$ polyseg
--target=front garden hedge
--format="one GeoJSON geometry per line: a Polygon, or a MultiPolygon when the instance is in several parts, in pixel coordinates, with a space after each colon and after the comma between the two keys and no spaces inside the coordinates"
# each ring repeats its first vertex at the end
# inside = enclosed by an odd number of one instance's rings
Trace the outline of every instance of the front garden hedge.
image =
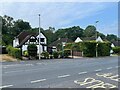
{"type": "Polygon", "coordinates": [[[87,41],[82,43],[83,51],[84,56],[89,57],[95,57],[96,55],[96,50],[97,48],[97,52],[98,56],[110,56],[111,44],[110,42],[99,42],[91,41],[87,41]]]}
{"type": "Polygon", "coordinates": [[[22,59],[21,52],[22,51],[18,48],[15,48],[11,46],[7,46],[6,50],[8,51],[8,54],[16,58],[21,59],[22,59]]]}

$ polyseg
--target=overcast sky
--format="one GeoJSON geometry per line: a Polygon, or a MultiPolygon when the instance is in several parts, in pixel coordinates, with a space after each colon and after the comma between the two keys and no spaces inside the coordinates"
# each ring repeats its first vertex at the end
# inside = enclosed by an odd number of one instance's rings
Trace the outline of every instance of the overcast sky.
{"type": "Polygon", "coordinates": [[[22,19],[29,22],[32,27],[38,27],[38,15],[40,12],[41,16],[41,27],[45,29],[47,29],[49,26],[54,27],[57,29],[62,28],[70,27],[75,26],[79,26],[84,29],[85,28],[89,25],[95,25],[95,21],[99,21],[99,23],[97,23],[97,28],[99,32],[106,34],[118,34],[118,3],[116,2],[51,2],[12,2],[1,2],[2,4],[0,7],[1,8],[0,15],[7,15],[12,17],[16,20],[18,19],[22,19]]]}

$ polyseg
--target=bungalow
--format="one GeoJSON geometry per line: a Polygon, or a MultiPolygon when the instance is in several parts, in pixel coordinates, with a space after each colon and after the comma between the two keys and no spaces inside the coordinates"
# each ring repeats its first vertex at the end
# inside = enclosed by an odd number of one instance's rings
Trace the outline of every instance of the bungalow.
{"type": "Polygon", "coordinates": [[[97,42],[101,42],[106,41],[105,39],[103,40],[99,35],[97,39],[95,38],[97,37],[92,36],[94,37],[87,37],[83,38],[83,41],[87,41],[94,40],[97,42]]]}
{"type": "Polygon", "coordinates": [[[77,40],[76,38],[75,43],[82,42],[83,42],[80,37],[77,37],[77,40]]]}
{"type": "MultiPolygon", "coordinates": [[[[26,50],[27,50],[28,45],[31,44],[36,44],[37,48],[38,48],[37,52],[39,55],[39,34],[27,32],[28,31],[24,31],[22,32],[17,36],[14,38],[13,43],[13,47],[20,48],[21,48],[22,52],[26,50]]],[[[40,42],[41,40],[40,45],[40,51],[42,54],[43,51],[47,51],[47,40],[43,33],[40,33],[40,42]]]]}
{"type": "Polygon", "coordinates": [[[54,51],[58,51],[58,49],[59,45],[63,45],[64,47],[65,43],[68,43],[73,41],[67,38],[59,38],[59,39],[55,41],[48,46],[48,52],[51,53],[54,51]]]}

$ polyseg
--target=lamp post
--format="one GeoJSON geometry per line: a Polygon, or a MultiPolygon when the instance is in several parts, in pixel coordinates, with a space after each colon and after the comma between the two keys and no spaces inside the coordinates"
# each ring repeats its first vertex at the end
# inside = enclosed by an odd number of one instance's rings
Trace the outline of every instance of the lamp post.
{"type": "MultiPolygon", "coordinates": [[[[97,41],[97,23],[100,21],[96,21],[95,23],[96,31],[96,43],[97,41]]],[[[98,55],[97,48],[98,44],[96,44],[96,57],[98,57],[98,55]]]]}
{"type": "Polygon", "coordinates": [[[40,36],[41,38],[40,31],[40,13],[39,16],[39,61],[41,59],[41,55],[40,46],[40,36]]]}

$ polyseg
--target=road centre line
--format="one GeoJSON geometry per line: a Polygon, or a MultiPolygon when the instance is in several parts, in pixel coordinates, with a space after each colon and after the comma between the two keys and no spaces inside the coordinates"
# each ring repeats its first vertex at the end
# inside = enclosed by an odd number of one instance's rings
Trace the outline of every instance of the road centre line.
{"type": "Polygon", "coordinates": [[[14,85],[7,85],[3,86],[0,86],[0,88],[5,88],[13,86],[14,85]]]}
{"type": "Polygon", "coordinates": [[[35,83],[45,81],[47,79],[39,79],[41,80],[37,80],[31,81],[31,83],[35,83]]]}
{"type": "Polygon", "coordinates": [[[106,69],[112,69],[114,67],[109,67],[106,69]]]}
{"type": "Polygon", "coordinates": [[[79,72],[81,73],[77,73],[80,74],[86,74],[88,72],[79,72]]]}
{"type": "Polygon", "coordinates": [[[71,76],[69,75],[60,75],[62,76],[58,76],[58,78],[63,78],[71,76]]]}
{"type": "Polygon", "coordinates": [[[94,70],[97,71],[102,71],[102,69],[96,69],[98,70],[94,70]]]}

